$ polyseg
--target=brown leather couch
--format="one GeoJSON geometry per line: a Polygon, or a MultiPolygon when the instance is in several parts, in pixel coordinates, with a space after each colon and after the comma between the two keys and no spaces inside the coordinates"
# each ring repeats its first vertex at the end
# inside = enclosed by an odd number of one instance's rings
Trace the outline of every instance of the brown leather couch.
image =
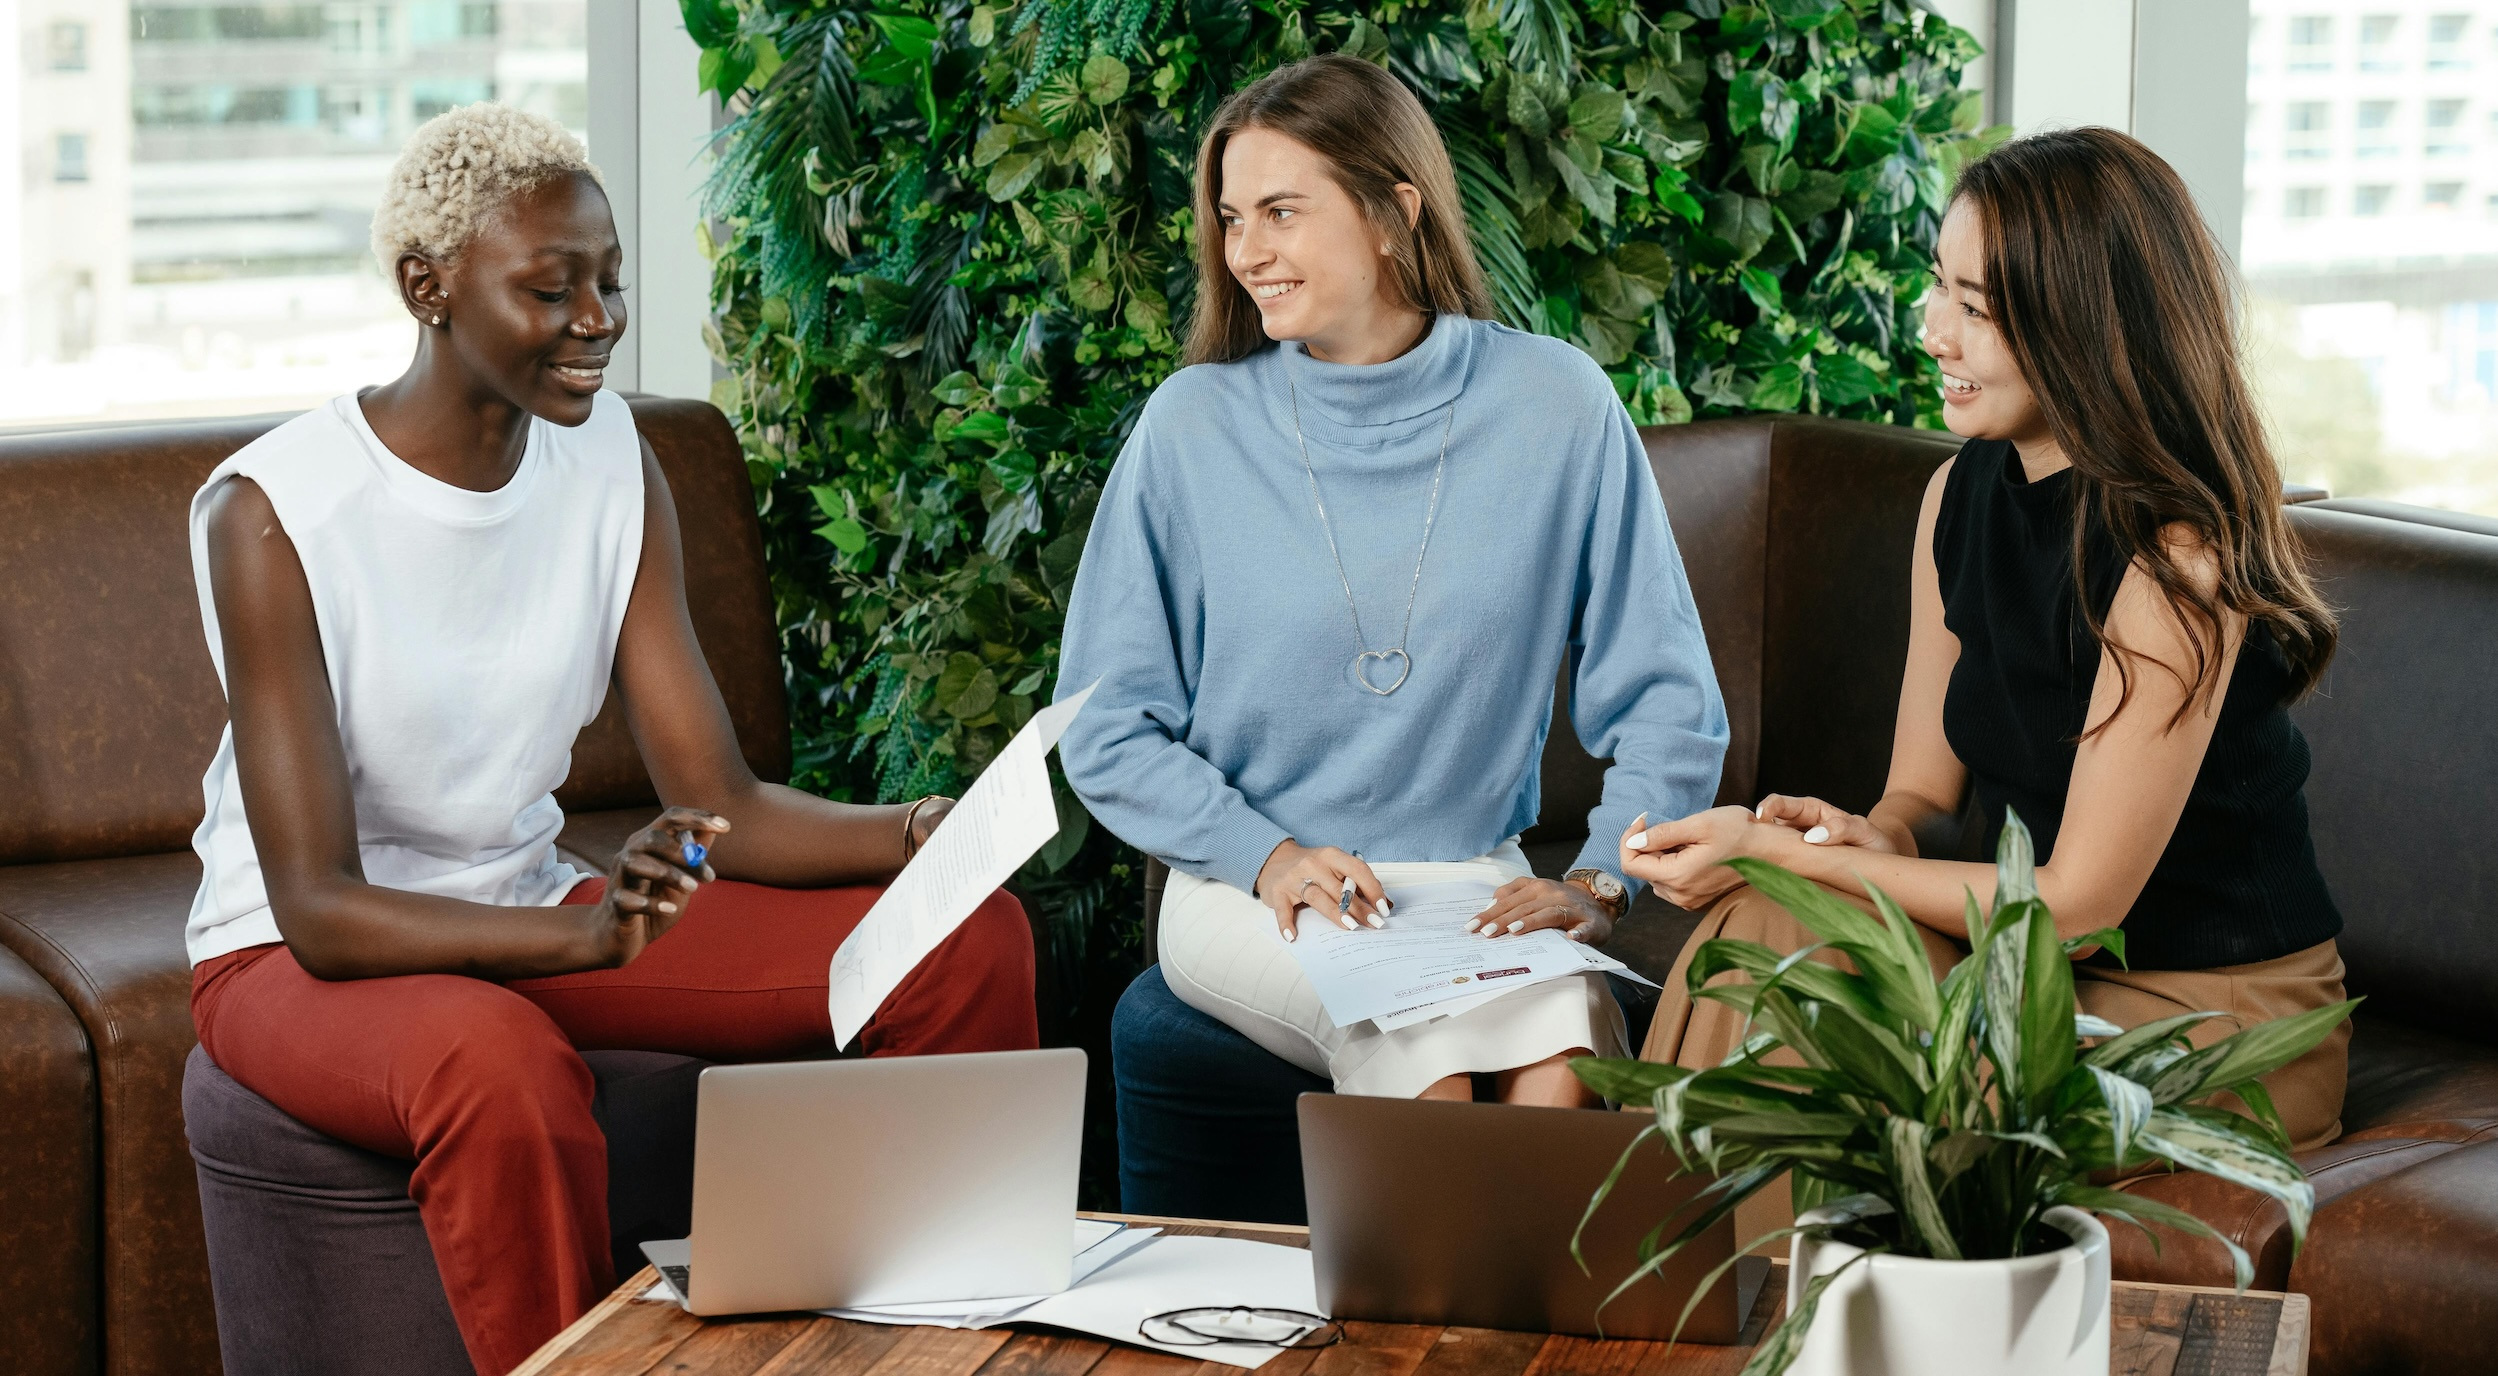
{"type": "MultiPolygon", "coordinates": [[[[0,438],[0,690],[0,1105],[0,1368],[13,1373],[186,1376],[219,1368],[195,1177],[184,1139],[179,1094],[184,1060],[194,1042],[182,932],[200,870],[188,842],[204,808],[199,782],[224,723],[223,703],[201,635],[185,532],[189,498],[216,463],[283,417],[0,438]]],[[[725,419],[704,403],[638,398],[632,407],[668,478],[684,529],[692,617],[751,764],[763,778],[786,778],[789,751],[777,634],[747,467],[725,419]]],[[[575,745],[563,845],[586,867],[600,870],[623,837],[650,819],[655,796],[614,701],[575,745]]]]}

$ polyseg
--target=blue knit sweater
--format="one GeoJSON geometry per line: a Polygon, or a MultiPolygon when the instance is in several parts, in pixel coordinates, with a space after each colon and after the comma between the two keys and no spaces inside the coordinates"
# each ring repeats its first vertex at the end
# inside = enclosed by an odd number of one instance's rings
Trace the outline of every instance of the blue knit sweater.
{"type": "MultiPolygon", "coordinates": [[[[1600,368],[1574,346],[1486,322],[1444,315],[1408,354],[1372,367],[1321,363],[1294,343],[1177,373],[1153,393],[1100,498],[1068,610],[1058,695],[1101,684],[1060,745],[1067,778],[1093,815],[1130,843],[1179,869],[1247,889],[1281,840],[1356,849],[1372,861],[1456,861],[1480,855],[1538,820],[1540,758],[1564,652],[1576,655],[1570,719],[1589,753],[1613,759],[1580,863],[1619,873],[1617,838],[1637,812],[1676,818],[1711,804],[1729,729],[1689,587],[1638,434],[1600,368]],[[1407,681],[1382,697],[1355,679],[1356,633],[1296,446],[1289,383],[1370,649],[1397,644],[1445,427],[1452,425],[1438,519],[1413,605],[1407,681]]],[[[1385,687],[1400,666],[1374,660],[1369,677],[1385,687]]]]}

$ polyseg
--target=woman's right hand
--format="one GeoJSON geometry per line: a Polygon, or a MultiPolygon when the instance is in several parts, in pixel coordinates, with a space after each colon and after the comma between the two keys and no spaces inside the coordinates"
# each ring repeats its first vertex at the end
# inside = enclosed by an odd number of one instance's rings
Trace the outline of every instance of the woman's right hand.
{"type": "Polygon", "coordinates": [[[623,967],[677,923],[696,887],[717,875],[707,863],[694,870],[685,865],[683,847],[688,840],[708,848],[730,823],[715,814],[694,808],[669,807],[658,819],[626,840],[610,870],[600,903],[592,910],[593,934],[603,968],[623,967]]]}
{"type": "Polygon", "coordinates": [[[1297,912],[1304,904],[1336,919],[1348,930],[1355,930],[1363,923],[1380,928],[1392,908],[1381,884],[1367,864],[1356,856],[1333,847],[1307,848],[1288,838],[1273,850],[1259,873],[1256,896],[1272,910],[1285,941],[1297,939],[1297,912]],[[1336,914],[1345,878],[1351,876],[1356,890],[1348,914],[1336,914]]]}

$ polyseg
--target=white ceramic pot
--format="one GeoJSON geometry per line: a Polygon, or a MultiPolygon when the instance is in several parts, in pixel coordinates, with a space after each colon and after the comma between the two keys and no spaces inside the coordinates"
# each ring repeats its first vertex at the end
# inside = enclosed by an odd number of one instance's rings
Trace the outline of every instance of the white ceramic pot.
{"type": "MultiPolygon", "coordinates": [[[[2096,1218],[2075,1208],[2053,1207],[2043,1220],[2073,1238],[2073,1245],[2054,1252],[2015,1259],[1950,1261],[1877,1254],[1849,1269],[1824,1292],[1813,1326],[1789,1376],[2106,1376],[2110,1358],[2110,1262],[2108,1233],[2096,1218]]],[[[1797,1238],[1789,1271],[1788,1312],[1793,1313],[1810,1276],[1836,1271],[1862,1250],[1836,1241],[1818,1242],[1797,1238]]]]}

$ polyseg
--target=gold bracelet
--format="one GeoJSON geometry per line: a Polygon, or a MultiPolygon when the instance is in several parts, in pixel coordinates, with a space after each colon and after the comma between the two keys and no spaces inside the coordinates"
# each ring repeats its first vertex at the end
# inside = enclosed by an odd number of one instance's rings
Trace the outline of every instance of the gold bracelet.
{"type": "Polygon", "coordinates": [[[906,864],[913,858],[919,845],[915,832],[916,816],[923,806],[936,799],[939,795],[925,795],[908,806],[902,821],[903,835],[903,857],[906,864]]]}

